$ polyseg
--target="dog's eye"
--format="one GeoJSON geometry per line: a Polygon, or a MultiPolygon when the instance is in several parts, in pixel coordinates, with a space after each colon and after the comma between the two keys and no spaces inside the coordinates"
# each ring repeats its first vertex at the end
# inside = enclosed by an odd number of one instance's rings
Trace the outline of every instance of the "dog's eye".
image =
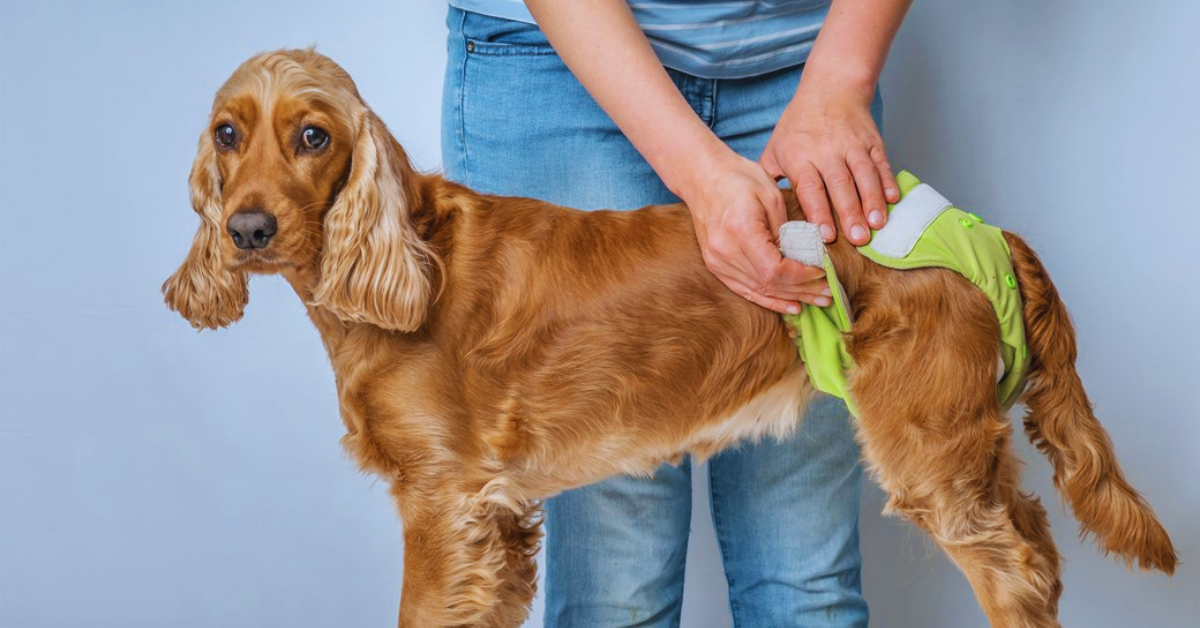
{"type": "Polygon", "coordinates": [[[215,139],[218,144],[225,147],[231,147],[237,142],[237,136],[236,132],[232,126],[227,123],[216,128],[215,133],[215,139]]]}
{"type": "Polygon", "coordinates": [[[306,127],[302,133],[302,141],[305,148],[309,150],[317,150],[322,148],[329,142],[329,136],[324,130],[317,127],[306,127]]]}

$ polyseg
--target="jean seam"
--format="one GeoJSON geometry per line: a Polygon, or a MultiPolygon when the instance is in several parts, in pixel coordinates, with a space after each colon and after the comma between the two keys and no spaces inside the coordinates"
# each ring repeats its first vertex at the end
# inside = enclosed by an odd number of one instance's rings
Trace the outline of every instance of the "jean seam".
{"type": "Polygon", "coordinates": [[[720,80],[714,79],[710,83],[711,88],[707,93],[706,97],[709,101],[709,116],[708,125],[710,129],[715,129],[717,123],[718,115],[717,105],[718,101],[718,95],[720,80]]]}
{"type": "Polygon", "coordinates": [[[509,56],[531,57],[540,56],[553,56],[558,53],[549,45],[531,44],[520,44],[488,42],[470,38],[463,35],[470,44],[470,54],[498,57],[509,56]]]}
{"type": "Polygon", "coordinates": [[[463,36],[462,46],[463,60],[456,92],[457,108],[456,132],[461,162],[462,183],[468,186],[472,184],[471,170],[469,166],[467,144],[465,134],[465,99],[467,80],[467,66],[470,61],[471,54],[466,51],[468,38],[465,33],[465,26],[468,13],[462,10],[458,32],[463,36]]]}
{"type": "Polygon", "coordinates": [[[714,489],[713,479],[714,475],[714,469],[711,459],[708,466],[709,494],[713,521],[722,561],[722,566],[726,578],[732,624],[732,628],[737,628],[739,624],[740,609],[733,593],[735,588],[732,574],[729,569],[729,552],[725,536],[723,520],[721,513],[720,502],[714,489]]]}

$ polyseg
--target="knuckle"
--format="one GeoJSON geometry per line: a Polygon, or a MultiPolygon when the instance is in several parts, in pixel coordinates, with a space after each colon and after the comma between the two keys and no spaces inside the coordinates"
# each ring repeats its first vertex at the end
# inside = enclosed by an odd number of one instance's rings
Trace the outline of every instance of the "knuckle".
{"type": "Polygon", "coordinates": [[[708,237],[706,251],[711,254],[722,254],[729,249],[730,239],[726,234],[725,230],[716,230],[708,237]]]}
{"type": "Polygon", "coordinates": [[[746,300],[755,303],[759,305],[763,305],[764,298],[749,287],[742,286],[737,292],[746,300]]]}
{"type": "Polygon", "coordinates": [[[824,202],[816,203],[802,204],[801,209],[804,215],[809,221],[818,222],[829,222],[832,218],[832,213],[830,209],[824,202]]]}
{"type": "Polygon", "coordinates": [[[851,186],[839,188],[835,194],[831,194],[837,211],[839,215],[843,215],[855,212],[859,206],[859,196],[852,183],[851,186]]]}
{"type": "Polygon", "coordinates": [[[847,163],[853,168],[870,168],[874,165],[868,154],[864,151],[856,151],[847,157],[847,163]]]}
{"type": "Polygon", "coordinates": [[[851,227],[862,224],[862,209],[856,204],[853,206],[849,206],[838,211],[839,218],[843,229],[848,229],[851,227]]]}
{"type": "Polygon", "coordinates": [[[826,181],[830,187],[839,188],[847,186],[852,184],[852,180],[849,172],[837,171],[826,176],[826,181]]]}
{"type": "Polygon", "coordinates": [[[719,255],[710,249],[702,250],[702,258],[706,266],[715,273],[723,269],[724,264],[719,255]]]}
{"type": "Polygon", "coordinates": [[[816,195],[824,193],[824,185],[817,177],[805,177],[794,182],[796,191],[800,193],[816,195]]]}

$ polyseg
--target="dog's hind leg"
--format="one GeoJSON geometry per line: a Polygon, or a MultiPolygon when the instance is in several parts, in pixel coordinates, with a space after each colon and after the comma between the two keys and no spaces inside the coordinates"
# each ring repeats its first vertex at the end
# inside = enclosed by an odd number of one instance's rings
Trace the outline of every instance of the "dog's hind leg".
{"type": "Polygon", "coordinates": [[[1056,607],[1061,585],[1058,576],[1058,557],[1046,528],[1044,510],[1017,491],[1016,461],[1008,446],[1011,429],[997,411],[981,421],[962,416],[954,420],[964,426],[955,432],[927,431],[914,426],[899,449],[894,441],[884,445],[872,428],[873,416],[866,412],[859,418],[866,462],[890,496],[886,511],[902,515],[926,531],[968,578],[993,628],[1057,628],[1056,607]]]}
{"type": "Polygon", "coordinates": [[[896,279],[913,283],[881,307],[861,312],[850,347],[856,366],[851,378],[851,394],[857,406],[857,431],[867,466],[889,494],[888,511],[905,516],[927,532],[967,576],[990,623],[995,628],[1057,628],[1056,605],[1060,589],[1058,559],[1040,506],[1019,492],[1020,464],[1011,448],[1013,426],[1001,410],[996,394],[997,324],[985,298],[929,273],[896,279]]]}
{"type": "Polygon", "coordinates": [[[1014,505],[1013,518],[1017,531],[1034,545],[1040,555],[1047,560],[1036,563],[1043,571],[1041,577],[1052,583],[1050,600],[1052,611],[1057,615],[1057,605],[1062,592],[1061,571],[1061,558],[1051,535],[1047,513],[1037,497],[1018,489],[1014,505]]]}

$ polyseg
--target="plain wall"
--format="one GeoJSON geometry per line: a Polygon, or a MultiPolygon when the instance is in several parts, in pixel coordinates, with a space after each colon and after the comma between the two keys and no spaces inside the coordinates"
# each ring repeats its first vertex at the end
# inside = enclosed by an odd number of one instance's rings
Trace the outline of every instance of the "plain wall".
{"type": "MultiPolygon", "coordinates": [[[[198,221],[188,206],[186,176],[215,90],[241,61],[259,50],[314,44],[351,71],[364,95],[424,170],[437,169],[445,7],[439,0],[205,2],[4,2],[0,6],[0,487],[0,627],[295,627],[395,625],[401,579],[401,531],[384,483],[358,473],[342,451],[333,377],[316,333],[291,289],[280,278],[256,278],[245,320],[221,332],[197,333],[162,305],[159,286],[183,259],[198,221]]],[[[1134,4],[1092,0],[968,2],[917,1],[895,47],[883,81],[887,141],[894,164],[914,171],[960,205],[1025,236],[1039,249],[1076,317],[1081,345],[1080,369],[1132,482],[1148,495],[1186,561],[1176,578],[1132,573],[1075,537],[1076,526],[1053,495],[1047,463],[1022,442],[1029,487],[1043,496],[1066,561],[1061,617],[1066,626],[1191,626],[1200,612],[1195,558],[1200,551],[1200,378],[1194,368],[1200,353],[1197,231],[1200,51],[1194,44],[1200,4],[1186,0],[1134,4]]],[[[867,588],[875,626],[947,628],[985,624],[965,579],[907,523],[880,517],[881,495],[868,488],[862,523],[867,588]]],[[[723,580],[699,477],[684,626],[728,627],[723,580]]],[[[528,626],[540,627],[540,601],[528,626]]]]}

